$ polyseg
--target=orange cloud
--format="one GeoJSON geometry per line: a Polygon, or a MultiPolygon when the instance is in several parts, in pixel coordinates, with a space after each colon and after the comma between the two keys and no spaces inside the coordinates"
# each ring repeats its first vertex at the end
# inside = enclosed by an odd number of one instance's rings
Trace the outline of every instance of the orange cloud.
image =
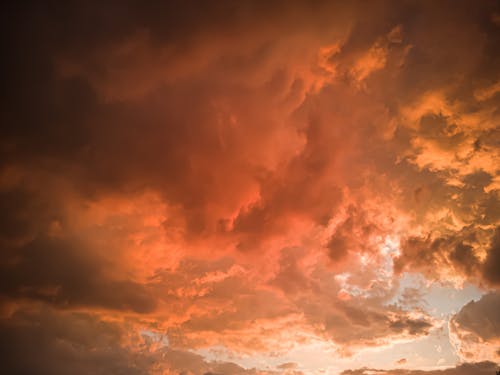
{"type": "MultiPolygon", "coordinates": [[[[358,361],[364,352],[402,343],[412,345],[438,331],[448,321],[456,349],[463,360],[492,360],[496,338],[482,333],[480,310],[489,311],[492,293],[450,318],[452,311],[438,317],[414,287],[405,285],[404,273],[419,274],[429,283],[442,282],[457,288],[470,282],[485,292],[499,288],[500,166],[498,119],[498,5],[493,2],[473,3],[326,2],[278,1],[271,4],[219,2],[91,4],[76,1],[56,8],[48,5],[11,5],[3,16],[4,42],[2,122],[0,176],[0,273],[0,328],[13,346],[2,345],[2,355],[12,372],[33,372],[36,367],[53,373],[59,357],[62,372],[91,373],[101,364],[106,373],[198,374],[301,374],[340,371],[338,367],[307,369],[304,358],[279,360],[288,353],[319,341],[331,349],[332,361],[358,361]],[[229,353],[231,361],[216,361],[196,353],[213,348],[229,353]]],[[[451,374],[492,368],[483,362],[445,370],[451,374]]],[[[412,367],[412,357],[405,355],[405,366],[412,367]]],[[[369,373],[364,368],[347,373],[369,373]]]]}

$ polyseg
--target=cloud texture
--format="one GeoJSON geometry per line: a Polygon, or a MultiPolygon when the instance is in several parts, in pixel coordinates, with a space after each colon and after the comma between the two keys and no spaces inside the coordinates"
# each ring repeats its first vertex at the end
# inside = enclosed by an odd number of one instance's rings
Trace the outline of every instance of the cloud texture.
{"type": "MultiPolygon", "coordinates": [[[[321,341],[334,359],[345,360],[365,351],[421,340],[448,329],[457,355],[466,362],[453,369],[425,372],[405,370],[346,370],[343,374],[462,374],[490,372],[498,358],[498,288],[500,284],[500,53],[499,2],[441,1],[432,2],[248,1],[84,2],[10,2],[1,13],[2,86],[0,156],[0,320],[2,361],[11,373],[230,374],[291,374],[340,373],[340,368],[314,368],[300,361],[243,365],[237,358],[278,357],[321,341]],[[471,283],[485,294],[479,301],[468,303],[451,318],[434,314],[410,288],[401,296],[404,276],[419,274],[427,281],[455,288],[471,283]],[[201,356],[201,350],[222,351],[213,358],[201,356]]],[[[399,364],[414,368],[409,360],[399,364]]]]}

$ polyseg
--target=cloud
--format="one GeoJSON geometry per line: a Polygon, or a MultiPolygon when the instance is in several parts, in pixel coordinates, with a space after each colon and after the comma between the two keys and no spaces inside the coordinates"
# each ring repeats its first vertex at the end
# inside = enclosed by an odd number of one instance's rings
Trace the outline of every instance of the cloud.
{"type": "MultiPolygon", "coordinates": [[[[134,327],[137,321],[118,322],[111,319],[102,319],[93,314],[81,313],[65,313],[43,308],[38,311],[20,310],[9,317],[0,319],[0,331],[2,335],[0,356],[5,372],[12,373],[64,374],[70,372],[76,374],[86,374],[90,373],[101,374],[117,373],[124,374],[186,374],[201,375],[210,373],[224,375],[237,374],[241,375],[250,374],[258,375],[265,373],[254,369],[245,369],[231,362],[212,362],[204,360],[201,356],[190,352],[169,349],[153,335],[139,333],[134,327]]],[[[289,372],[269,371],[264,374],[289,374],[289,372]]],[[[301,372],[293,372],[297,375],[301,372]]]]}
{"type": "Polygon", "coordinates": [[[0,329],[2,333],[1,348],[1,357],[5,372],[12,373],[23,373],[62,374],[70,372],[77,374],[96,373],[144,374],[152,364],[152,357],[138,355],[134,360],[132,353],[121,342],[125,333],[119,324],[103,321],[91,315],[74,313],[64,314],[43,309],[37,312],[27,311],[20,311],[7,319],[2,319],[0,329]]]}
{"type": "Polygon", "coordinates": [[[472,301],[465,305],[450,321],[450,336],[461,358],[468,361],[489,360],[498,361],[498,354],[500,331],[500,324],[497,312],[500,305],[500,296],[498,292],[492,292],[482,296],[479,301],[472,301]]]}
{"type": "MultiPolygon", "coordinates": [[[[34,371],[21,355],[30,330],[42,352],[25,354],[48,373],[57,373],[54,363],[61,358],[61,372],[91,373],[99,366],[108,373],[186,372],[196,374],[273,373],[273,368],[248,370],[234,363],[213,363],[190,351],[218,347],[241,355],[282,354],[318,340],[334,347],[334,359],[348,357],[367,349],[420,339],[444,323],[429,313],[421,295],[410,287],[399,297],[401,274],[422,273],[428,282],[443,281],[494,289],[498,286],[500,179],[498,88],[498,4],[489,0],[479,5],[465,2],[414,3],[391,1],[364,3],[278,1],[271,4],[223,1],[208,5],[195,1],[146,4],[133,1],[99,4],[76,1],[64,4],[10,4],[2,16],[2,85],[0,155],[0,256],[2,329],[15,345],[1,348],[10,367],[20,371],[34,371]],[[143,340],[137,329],[167,334],[170,347],[155,354],[135,347],[125,336],[143,340]],[[96,333],[95,344],[85,331],[96,333]]],[[[494,340],[481,330],[483,319],[472,303],[450,321],[465,359],[470,346],[494,340]]],[[[296,366],[283,364],[276,372],[297,373],[302,370],[299,359],[296,366]]],[[[489,312],[495,293],[476,303],[489,312]]],[[[465,364],[454,369],[459,373],[490,364],[465,364]]]]}
{"type": "MultiPolygon", "coordinates": [[[[155,308],[156,302],[147,286],[130,279],[111,275],[109,271],[109,261],[91,241],[86,240],[82,234],[72,233],[67,218],[55,198],[49,203],[44,200],[43,194],[38,194],[29,190],[17,189],[3,192],[0,198],[3,206],[2,220],[11,223],[2,234],[3,255],[0,264],[3,282],[0,290],[1,294],[12,299],[28,299],[41,301],[64,308],[86,307],[107,308],[122,311],[130,310],[140,313],[152,312],[155,308]]],[[[108,242],[108,249],[112,248],[108,242]]]]}
{"type": "Polygon", "coordinates": [[[420,370],[378,370],[370,369],[348,370],[342,372],[342,375],[366,375],[370,374],[391,375],[459,375],[488,374],[493,373],[497,369],[497,365],[494,362],[487,362],[468,363],[462,364],[452,368],[441,370],[430,370],[426,371],[420,370]]]}
{"type": "Polygon", "coordinates": [[[484,270],[485,278],[493,284],[498,285],[500,282],[500,278],[498,270],[500,266],[500,227],[497,227],[494,235],[491,241],[491,246],[487,254],[487,257],[484,263],[484,270]]]}

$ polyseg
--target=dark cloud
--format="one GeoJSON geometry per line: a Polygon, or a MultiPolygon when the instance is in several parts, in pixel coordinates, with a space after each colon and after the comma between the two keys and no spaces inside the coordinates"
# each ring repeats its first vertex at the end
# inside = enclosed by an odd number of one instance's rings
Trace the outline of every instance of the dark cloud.
{"type": "Polygon", "coordinates": [[[500,342],[500,321],[498,317],[498,310],[500,307],[500,296],[498,292],[492,292],[482,296],[478,301],[472,301],[465,305],[450,321],[450,332],[461,357],[467,360],[481,360],[487,358],[498,358],[498,349],[500,342]]]}
{"type": "Polygon", "coordinates": [[[395,269],[399,272],[405,269],[414,269],[422,271],[431,277],[438,277],[435,272],[439,267],[448,266],[454,271],[470,279],[492,285],[498,284],[499,255],[499,232],[498,227],[493,233],[492,238],[487,235],[493,231],[486,231],[472,226],[458,231],[447,237],[432,238],[410,237],[402,244],[402,254],[395,261],[395,269]],[[482,262],[474,249],[484,245],[486,252],[486,257],[482,262]],[[485,232],[487,237],[490,241],[485,241],[485,232]]]}
{"type": "Polygon", "coordinates": [[[495,232],[491,241],[491,246],[487,254],[487,257],[484,263],[484,274],[486,279],[493,284],[496,285],[500,284],[500,227],[497,227],[495,232]]]}
{"type": "Polygon", "coordinates": [[[453,321],[462,327],[461,328],[475,333],[485,341],[500,337],[500,319],[497,313],[500,306],[500,295],[497,291],[483,295],[479,301],[472,301],[467,304],[454,316],[453,321]]]}
{"type": "Polygon", "coordinates": [[[144,313],[154,310],[156,303],[154,298],[145,286],[129,280],[115,280],[107,277],[105,271],[106,263],[103,259],[88,257],[86,249],[79,244],[79,239],[69,238],[63,241],[55,239],[41,237],[29,242],[24,246],[4,252],[1,265],[2,275],[2,285],[0,292],[12,298],[30,298],[47,302],[63,308],[93,306],[121,310],[130,310],[144,313]]]}
{"type": "Polygon", "coordinates": [[[441,370],[431,370],[427,371],[417,370],[403,370],[399,369],[391,370],[362,369],[354,370],[347,370],[340,373],[343,375],[366,375],[370,374],[391,375],[466,375],[485,374],[483,375],[494,373],[498,367],[494,362],[487,362],[469,363],[465,363],[452,368],[441,370]]]}
{"type": "MultiPolygon", "coordinates": [[[[481,261],[475,250],[481,246],[483,246],[490,231],[484,231],[474,226],[469,226],[457,231],[450,235],[441,237],[433,238],[429,235],[427,238],[417,237],[411,237],[406,239],[401,246],[402,254],[395,259],[395,270],[398,272],[411,269],[418,270],[431,278],[440,278],[439,270],[451,269],[455,274],[460,275],[480,283],[485,280],[489,283],[488,277],[483,270],[486,264],[481,261]]],[[[490,249],[488,252],[490,258],[495,252],[490,249]]]]}
{"type": "Polygon", "coordinates": [[[91,373],[100,374],[145,374],[152,365],[152,359],[146,355],[132,356],[129,350],[119,343],[125,334],[118,324],[101,321],[92,316],[84,314],[65,314],[55,313],[48,310],[43,310],[39,312],[18,312],[8,319],[1,319],[0,328],[2,338],[0,342],[0,355],[4,372],[10,374],[87,374],[91,373]]]}
{"type": "Polygon", "coordinates": [[[149,333],[140,334],[133,327],[133,322],[121,323],[99,318],[98,316],[85,313],[63,313],[43,308],[39,311],[19,310],[9,317],[0,319],[0,356],[3,372],[11,374],[138,374],[165,373],[170,374],[188,374],[199,375],[210,373],[225,375],[259,374],[258,370],[248,370],[230,362],[209,362],[197,354],[170,349],[164,345],[156,346],[158,340],[149,333]]]}
{"type": "Polygon", "coordinates": [[[361,209],[352,206],[347,209],[345,220],[335,227],[334,232],[327,243],[328,255],[333,262],[340,261],[350,252],[358,254],[365,252],[371,252],[376,245],[369,242],[373,242],[373,238],[384,233],[384,229],[380,228],[378,223],[370,222],[370,219],[366,217],[366,213],[361,209]]]}
{"type": "Polygon", "coordinates": [[[80,234],[64,233],[68,219],[56,198],[51,202],[44,200],[45,196],[39,192],[20,189],[3,191],[0,195],[0,201],[2,206],[1,221],[5,224],[1,233],[2,255],[0,260],[1,280],[0,294],[13,300],[20,299],[32,299],[46,302],[63,308],[84,307],[101,307],[119,310],[130,310],[143,313],[153,311],[157,302],[145,285],[126,279],[112,278],[110,270],[111,264],[101,251],[105,249],[96,248],[80,234]]]}

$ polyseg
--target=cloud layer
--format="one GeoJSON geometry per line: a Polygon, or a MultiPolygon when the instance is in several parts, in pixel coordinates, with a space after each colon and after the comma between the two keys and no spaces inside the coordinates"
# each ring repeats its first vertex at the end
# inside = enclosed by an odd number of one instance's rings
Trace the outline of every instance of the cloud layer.
{"type": "MultiPolygon", "coordinates": [[[[0,156],[0,271],[1,355],[11,372],[88,373],[229,374],[311,374],[319,371],[303,364],[242,366],[226,358],[270,356],[275,358],[319,341],[331,348],[332,358],[344,360],[363,352],[424,339],[443,331],[449,316],[438,316],[420,303],[422,295],[402,295],[404,275],[421,274],[429,285],[438,282],[454,289],[471,283],[488,295],[463,307],[447,324],[456,353],[466,362],[498,361],[498,297],[500,254],[499,6],[497,2],[335,2],[276,1],[269,4],[252,1],[205,3],[193,1],[146,4],[136,1],[96,3],[73,1],[63,4],[8,4],[1,16],[2,84],[0,156]],[[225,353],[214,360],[200,356],[199,351],[218,349],[225,353]]],[[[490,371],[493,362],[461,365],[442,374],[466,374],[473,367],[490,371]]],[[[352,370],[348,375],[377,370],[352,370]]]]}

